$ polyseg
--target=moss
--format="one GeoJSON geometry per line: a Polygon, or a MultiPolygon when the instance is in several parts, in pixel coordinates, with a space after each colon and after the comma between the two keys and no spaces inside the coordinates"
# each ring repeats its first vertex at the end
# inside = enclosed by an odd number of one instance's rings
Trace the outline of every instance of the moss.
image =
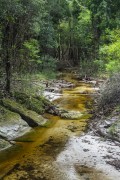
{"type": "Polygon", "coordinates": [[[46,110],[46,113],[49,108],[50,107],[54,104],[52,103],[48,100],[42,96],[34,96],[26,95],[25,93],[15,92],[14,96],[16,100],[27,108],[36,112],[39,114],[43,114],[46,110]]]}
{"type": "Polygon", "coordinates": [[[49,101],[44,98],[39,96],[35,97],[24,94],[26,93],[15,92],[14,95],[15,99],[20,103],[22,104],[27,108],[36,112],[40,114],[43,114],[45,111],[45,105],[46,107],[49,103],[49,101]]]}
{"type": "Polygon", "coordinates": [[[52,104],[49,100],[42,96],[35,96],[34,98],[42,102],[44,107],[47,106],[51,106],[52,104]]]}
{"type": "Polygon", "coordinates": [[[116,130],[115,126],[116,127],[114,123],[113,126],[112,124],[108,130],[109,134],[113,136],[114,135],[115,135],[116,130]]]}
{"type": "Polygon", "coordinates": [[[28,123],[30,127],[35,127],[40,125],[42,126],[46,124],[47,120],[45,119],[40,115],[33,111],[29,110],[26,108],[21,104],[14,101],[10,99],[3,99],[2,102],[4,106],[10,110],[19,114],[22,118],[23,119],[28,123]]]}
{"type": "Polygon", "coordinates": [[[120,113],[120,106],[119,104],[116,108],[115,106],[115,111],[119,113],[120,113]]]}
{"type": "Polygon", "coordinates": [[[12,119],[19,120],[20,116],[16,113],[12,112],[4,107],[0,105],[0,122],[3,122],[5,125],[5,121],[7,124],[7,121],[14,120],[12,119]]]}
{"type": "Polygon", "coordinates": [[[6,98],[2,100],[3,105],[9,109],[9,110],[14,111],[14,108],[16,112],[18,110],[19,112],[19,110],[24,113],[24,112],[26,109],[20,104],[8,98],[6,98]]]}
{"type": "Polygon", "coordinates": [[[118,136],[119,138],[120,134],[119,136],[120,130],[120,120],[117,121],[111,125],[108,129],[108,133],[113,136],[117,136],[116,137],[118,136]]]}

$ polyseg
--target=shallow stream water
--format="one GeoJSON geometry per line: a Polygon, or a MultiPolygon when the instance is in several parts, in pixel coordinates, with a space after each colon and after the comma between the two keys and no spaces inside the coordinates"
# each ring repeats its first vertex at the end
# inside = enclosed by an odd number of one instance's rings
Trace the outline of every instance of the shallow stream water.
{"type": "MultiPolygon", "coordinates": [[[[64,89],[61,97],[54,101],[55,104],[61,108],[78,112],[79,110],[83,115],[80,119],[76,120],[63,119],[57,116],[54,116],[49,114],[45,114],[45,117],[49,119],[51,123],[48,127],[40,127],[36,128],[29,133],[20,138],[16,139],[16,144],[12,147],[4,151],[0,152],[0,178],[7,180],[51,180],[97,180],[106,180],[111,178],[112,176],[105,173],[102,167],[97,168],[91,159],[91,153],[89,148],[95,148],[95,154],[99,150],[94,142],[92,147],[88,147],[92,141],[87,137],[84,139],[87,126],[90,115],[91,116],[88,112],[88,108],[92,102],[90,95],[94,90],[90,85],[82,83],[78,83],[76,87],[69,89],[64,89]],[[86,147],[85,140],[88,141],[88,145],[86,147]],[[88,157],[86,154],[89,150],[90,154],[88,153],[88,157]]],[[[119,176],[115,170],[112,172],[116,174],[117,179],[119,176]]],[[[97,161],[104,164],[101,159],[98,158],[97,161]]]]}

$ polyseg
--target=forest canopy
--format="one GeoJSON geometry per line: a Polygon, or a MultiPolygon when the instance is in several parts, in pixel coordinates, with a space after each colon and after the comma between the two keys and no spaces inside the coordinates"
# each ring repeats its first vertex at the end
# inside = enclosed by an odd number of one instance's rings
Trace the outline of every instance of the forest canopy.
{"type": "Polygon", "coordinates": [[[10,85],[11,77],[15,74],[21,74],[41,72],[47,69],[51,71],[61,70],[67,67],[79,67],[81,74],[91,76],[95,74],[106,73],[110,73],[118,72],[120,68],[120,11],[118,7],[120,7],[120,0],[0,0],[0,55],[1,53],[0,62],[0,85],[8,94],[10,91],[10,85]]]}

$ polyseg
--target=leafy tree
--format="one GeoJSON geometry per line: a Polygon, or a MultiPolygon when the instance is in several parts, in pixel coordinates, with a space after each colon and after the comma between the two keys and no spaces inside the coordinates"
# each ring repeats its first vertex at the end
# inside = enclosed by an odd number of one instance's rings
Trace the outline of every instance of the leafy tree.
{"type": "Polygon", "coordinates": [[[105,64],[106,70],[110,73],[119,72],[120,70],[120,50],[119,52],[120,48],[120,30],[113,30],[115,31],[111,31],[109,35],[109,39],[111,40],[108,40],[112,42],[106,45],[103,45],[100,49],[100,58],[103,62],[105,64]]]}
{"type": "Polygon", "coordinates": [[[14,1],[8,0],[0,0],[0,17],[1,37],[1,45],[2,59],[5,65],[6,75],[6,92],[9,93],[10,91],[10,84],[11,70],[11,66],[13,70],[19,64],[20,54],[20,50],[22,49],[24,42],[33,36],[35,36],[35,33],[32,28],[33,24],[36,22],[35,17],[37,18],[38,17],[40,13],[41,3],[44,3],[40,0],[34,0],[36,1],[30,0],[12,0],[14,1]]]}
{"type": "Polygon", "coordinates": [[[39,71],[43,70],[47,67],[52,70],[56,68],[56,63],[59,69],[65,68],[67,66],[71,66],[71,67],[80,65],[81,71],[84,75],[88,74],[90,75],[100,67],[101,70],[107,69],[107,71],[119,71],[119,44],[120,16],[120,12],[119,8],[120,4],[119,0],[114,1],[110,0],[45,0],[0,0],[0,48],[1,56],[0,61],[2,68],[0,70],[5,79],[4,70],[6,73],[6,82],[5,89],[8,94],[10,91],[10,86],[11,74],[15,72],[23,73],[39,71]]]}

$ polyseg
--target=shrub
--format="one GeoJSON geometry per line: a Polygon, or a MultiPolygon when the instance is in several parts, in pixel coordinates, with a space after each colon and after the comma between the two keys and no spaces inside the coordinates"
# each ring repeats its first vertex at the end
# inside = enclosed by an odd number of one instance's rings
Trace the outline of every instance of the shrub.
{"type": "Polygon", "coordinates": [[[47,70],[48,71],[49,70],[54,71],[56,69],[57,59],[51,56],[47,55],[43,56],[41,58],[42,63],[41,66],[42,66],[42,70],[47,70]]]}
{"type": "Polygon", "coordinates": [[[82,77],[89,76],[87,77],[96,76],[97,75],[99,66],[95,61],[88,60],[84,61],[86,60],[80,62],[80,73],[81,77],[82,77]]]}
{"type": "Polygon", "coordinates": [[[100,109],[102,109],[104,113],[106,113],[110,111],[111,109],[120,104],[120,73],[115,73],[117,74],[112,75],[107,81],[101,88],[101,95],[98,101],[98,109],[102,110],[100,109]]]}

